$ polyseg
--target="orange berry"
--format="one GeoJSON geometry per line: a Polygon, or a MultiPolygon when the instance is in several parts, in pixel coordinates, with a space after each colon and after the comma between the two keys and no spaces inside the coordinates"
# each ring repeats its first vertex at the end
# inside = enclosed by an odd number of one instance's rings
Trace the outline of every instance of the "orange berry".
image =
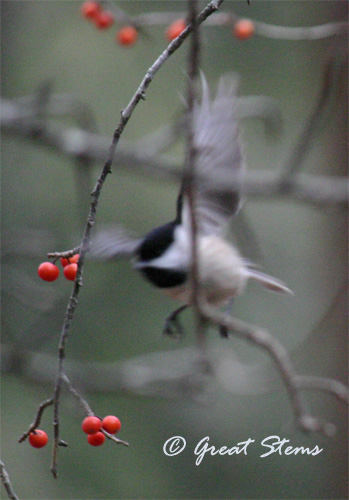
{"type": "Polygon", "coordinates": [[[82,4],[81,9],[81,15],[87,19],[93,19],[101,12],[101,8],[100,4],[96,1],[87,1],[82,4]]]}
{"type": "Polygon", "coordinates": [[[124,26],[118,31],[116,35],[116,39],[119,44],[123,46],[129,46],[133,45],[136,41],[138,37],[138,33],[136,29],[132,26],[124,26]]]}
{"type": "Polygon", "coordinates": [[[48,437],[45,431],[39,429],[35,429],[35,431],[31,432],[29,435],[29,443],[35,448],[41,448],[45,446],[48,442],[48,437]]]}
{"type": "Polygon", "coordinates": [[[168,40],[171,41],[178,37],[186,27],[186,23],[185,23],[184,19],[179,19],[175,21],[166,29],[165,35],[168,40]]]}
{"type": "Polygon", "coordinates": [[[54,264],[50,262],[44,262],[39,265],[38,270],[38,274],[40,278],[44,280],[49,282],[54,281],[58,278],[59,274],[59,268],[54,264]]]}
{"type": "Polygon", "coordinates": [[[255,31],[255,25],[253,21],[249,19],[241,19],[235,23],[233,29],[233,33],[236,38],[241,40],[245,40],[251,38],[253,35],[255,31]]]}
{"type": "Polygon", "coordinates": [[[98,446],[102,445],[105,441],[106,437],[105,436],[102,432],[97,432],[93,434],[89,434],[87,437],[88,443],[93,446],[98,446]]]}
{"type": "Polygon", "coordinates": [[[76,277],[78,267],[76,263],[72,263],[67,265],[64,267],[64,274],[65,278],[71,281],[74,281],[76,277]]]}
{"type": "Polygon", "coordinates": [[[104,417],[102,421],[102,428],[106,431],[111,434],[114,434],[118,432],[121,428],[121,422],[118,417],[117,417],[113,415],[109,415],[109,416],[104,417]]]}
{"type": "Polygon", "coordinates": [[[87,434],[94,434],[101,430],[102,422],[98,417],[94,416],[88,416],[83,420],[82,425],[82,430],[87,434]]]}
{"type": "Polygon", "coordinates": [[[104,29],[108,28],[113,25],[114,21],[114,17],[112,13],[108,11],[101,11],[95,16],[93,20],[96,26],[100,29],[104,29]]]}
{"type": "Polygon", "coordinates": [[[79,254],[76,254],[71,257],[67,258],[61,258],[60,260],[63,268],[69,264],[73,263],[77,263],[79,259],[79,254]]]}

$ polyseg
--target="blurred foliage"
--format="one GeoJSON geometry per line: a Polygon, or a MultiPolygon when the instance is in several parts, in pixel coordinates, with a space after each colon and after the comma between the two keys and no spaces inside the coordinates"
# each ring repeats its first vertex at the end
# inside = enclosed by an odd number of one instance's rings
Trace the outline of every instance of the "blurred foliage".
{"type": "MultiPolygon", "coordinates": [[[[60,450],[58,482],[51,479],[49,446],[41,451],[16,443],[19,436],[30,424],[41,401],[51,395],[52,385],[29,382],[18,373],[6,373],[2,379],[1,453],[17,494],[23,499],[192,498],[249,498],[318,499],[346,497],[347,445],[346,410],[328,395],[306,392],[313,413],[335,423],[338,433],[332,438],[304,435],[292,427],[292,415],[284,388],[254,395],[234,393],[234,387],[222,387],[213,376],[203,397],[159,398],[126,393],[88,393],[88,379],[84,388],[88,401],[98,415],[116,413],[124,424],[119,436],[132,444],[127,450],[108,442],[98,450],[88,446],[79,426],[84,414],[70,396],[64,397],[61,407],[63,437],[70,447],[60,450]],[[274,455],[261,459],[260,440],[271,435],[289,438],[293,445],[325,448],[317,457],[274,455]],[[206,435],[215,446],[232,446],[251,437],[257,441],[247,455],[206,456],[200,466],[195,466],[194,446],[206,435]],[[163,455],[163,443],[174,434],[187,439],[186,451],[172,458],[163,455]]],[[[261,251],[260,262],[266,271],[284,280],[295,292],[295,298],[277,297],[253,286],[234,305],[234,315],[268,329],[287,346],[300,373],[329,376],[345,382],[347,365],[346,238],[347,215],[342,208],[310,206],[287,198],[248,200],[243,208],[261,251]]],[[[3,256],[2,342],[16,346],[20,355],[37,350],[54,356],[72,284],[62,278],[53,283],[40,282],[35,269],[49,251],[65,250],[81,241],[83,215],[88,213],[89,189],[81,197],[75,171],[82,165],[31,141],[4,134],[2,141],[2,234],[3,256]]],[[[2,96],[10,99],[32,94],[44,82],[51,81],[54,94],[70,93],[91,107],[98,131],[111,137],[121,110],[126,106],[149,66],[166,46],[163,27],[146,28],[135,46],[126,50],[115,43],[115,27],[102,33],[80,17],[78,1],[1,1],[2,96]]],[[[266,137],[259,122],[245,121],[243,133],[246,157],[250,169],[275,169],[286,159],[305,122],[319,88],[322,69],[331,48],[340,50],[345,41],[338,37],[323,40],[290,42],[255,37],[245,43],[234,40],[228,27],[203,28],[202,68],[213,88],[222,72],[233,71],[240,73],[242,95],[266,95],[279,100],[284,122],[279,138],[266,137]]],[[[127,263],[87,263],[84,269],[84,284],[68,344],[68,358],[85,361],[120,361],[146,353],[178,349],[194,344],[191,315],[185,312],[186,337],[179,341],[161,337],[162,323],[174,305],[141,279],[127,263]]],[[[135,176],[132,171],[113,171],[103,190],[96,225],[122,224],[141,234],[173,217],[177,186],[135,176]]],[[[161,69],[129,123],[120,143],[131,147],[149,133],[175,119],[182,107],[180,95],[185,95],[187,43],[161,69]]],[[[290,26],[306,26],[347,19],[347,2],[338,1],[251,1],[251,7],[244,1],[225,2],[222,9],[266,22],[290,26]]],[[[345,175],[347,162],[347,110],[346,83],[343,78],[325,127],[320,130],[303,166],[303,172],[330,175],[345,175]]],[[[117,2],[129,14],[153,11],[184,11],[186,2],[144,1],[117,2]]],[[[244,361],[263,365],[266,357],[255,348],[233,338],[226,349],[233,349],[244,361]]],[[[52,438],[50,409],[45,412],[42,424],[52,438]]],[[[210,349],[223,342],[213,330],[210,334],[210,349]]],[[[93,165],[91,189],[102,165],[93,165]]],[[[170,151],[182,163],[181,146],[170,151]]],[[[253,255],[253,249],[244,248],[245,256],[253,255]]]]}

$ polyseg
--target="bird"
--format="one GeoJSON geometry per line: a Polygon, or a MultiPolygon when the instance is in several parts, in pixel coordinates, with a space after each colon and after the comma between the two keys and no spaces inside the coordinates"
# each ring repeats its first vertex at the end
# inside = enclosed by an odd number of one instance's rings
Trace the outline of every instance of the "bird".
{"type": "MultiPolygon", "coordinates": [[[[191,118],[193,146],[196,152],[194,181],[195,203],[194,207],[197,224],[196,241],[199,289],[205,301],[214,307],[221,308],[231,303],[235,298],[243,293],[249,280],[254,280],[271,291],[288,294],[293,293],[283,282],[259,270],[246,259],[241,256],[239,250],[227,239],[230,223],[238,213],[243,203],[243,198],[241,194],[246,167],[242,149],[237,112],[237,98],[238,78],[233,74],[220,76],[216,97],[211,98],[210,89],[203,74],[201,78],[202,92],[201,100],[194,103],[191,118]]],[[[131,259],[134,267],[148,281],[169,297],[178,301],[182,305],[169,314],[165,321],[164,334],[182,333],[183,329],[178,319],[179,314],[185,309],[193,304],[193,295],[191,274],[192,264],[192,238],[191,215],[185,176],[183,177],[176,203],[176,211],[174,219],[152,230],[140,238],[131,237],[124,229],[119,227],[102,231],[96,236],[91,249],[94,257],[105,259],[127,257],[131,259]]],[[[228,332],[221,327],[220,332],[223,337],[228,337],[228,332]]]]}

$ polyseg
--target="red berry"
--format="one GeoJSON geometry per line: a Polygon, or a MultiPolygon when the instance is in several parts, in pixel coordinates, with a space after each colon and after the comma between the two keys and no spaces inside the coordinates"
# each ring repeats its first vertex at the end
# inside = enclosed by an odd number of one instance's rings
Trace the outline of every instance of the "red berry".
{"type": "Polygon", "coordinates": [[[96,1],[87,1],[82,4],[81,8],[81,12],[82,16],[88,19],[93,19],[100,13],[101,9],[101,8],[100,4],[96,1]]]}
{"type": "Polygon", "coordinates": [[[29,443],[35,448],[41,448],[45,446],[48,442],[48,437],[45,431],[38,429],[36,429],[36,430],[30,433],[29,436],[29,443]]]}
{"type": "Polygon", "coordinates": [[[65,278],[69,280],[74,281],[76,277],[78,267],[76,263],[72,263],[67,265],[64,267],[64,274],[65,278]]]}
{"type": "Polygon", "coordinates": [[[82,430],[87,434],[94,434],[101,430],[102,422],[98,417],[94,416],[88,416],[83,420],[82,425],[82,430]]]}
{"type": "Polygon", "coordinates": [[[249,19],[241,19],[235,23],[233,29],[233,33],[235,37],[241,40],[245,40],[251,38],[253,35],[255,31],[255,26],[253,21],[249,19]]]}
{"type": "Polygon", "coordinates": [[[54,264],[50,262],[44,262],[39,265],[38,270],[38,274],[41,279],[51,282],[57,279],[59,275],[59,268],[54,264]]]}
{"type": "Polygon", "coordinates": [[[118,417],[117,417],[113,415],[110,415],[103,418],[102,423],[102,428],[106,431],[111,434],[115,434],[116,433],[120,430],[121,426],[121,422],[118,417]]]}
{"type": "Polygon", "coordinates": [[[104,29],[108,28],[113,25],[114,21],[114,17],[112,13],[108,11],[101,11],[95,16],[93,20],[97,28],[104,29]]]}
{"type": "Polygon", "coordinates": [[[89,434],[87,437],[87,439],[90,445],[95,446],[99,446],[103,444],[106,438],[104,434],[101,432],[97,432],[93,434],[89,434]]]}
{"type": "Polygon", "coordinates": [[[61,258],[60,260],[63,268],[64,267],[71,263],[77,263],[79,259],[79,254],[76,254],[71,257],[67,258],[61,258]]]}
{"type": "Polygon", "coordinates": [[[125,26],[119,30],[116,35],[116,39],[119,44],[123,46],[129,46],[133,45],[136,41],[138,37],[138,33],[136,29],[132,26],[125,26]]]}
{"type": "Polygon", "coordinates": [[[166,38],[170,41],[174,40],[178,36],[179,36],[186,27],[186,23],[185,23],[184,19],[178,19],[170,25],[167,29],[165,33],[166,38]]]}

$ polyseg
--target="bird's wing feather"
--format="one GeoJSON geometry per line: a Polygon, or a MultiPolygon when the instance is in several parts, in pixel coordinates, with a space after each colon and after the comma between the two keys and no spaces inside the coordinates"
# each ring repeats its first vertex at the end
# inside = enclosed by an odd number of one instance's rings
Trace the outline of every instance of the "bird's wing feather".
{"type": "MultiPolygon", "coordinates": [[[[224,76],[220,80],[216,98],[211,101],[207,81],[202,77],[202,98],[201,103],[194,106],[193,119],[193,130],[194,146],[197,152],[195,169],[196,211],[200,231],[205,234],[219,234],[231,218],[238,212],[241,202],[240,194],[244,171],[244,164],[240,142],[237,115],[237,103],[236,99],[237,79],[236,75],[229,74],[224,76]]],[[[188,216],[188,205],[184,195],[183,205],[184,217],[188,216]]]]}
{"type": "Polygon", "coordinates": [[[131,235],[122,227],[115,227],[101,230],[93,237],[89,254],[91,258],[104,260],[107,259],[129,258],[133,257],[136,251],[143,240],[139,238],[136,238],[131,235]]]}

